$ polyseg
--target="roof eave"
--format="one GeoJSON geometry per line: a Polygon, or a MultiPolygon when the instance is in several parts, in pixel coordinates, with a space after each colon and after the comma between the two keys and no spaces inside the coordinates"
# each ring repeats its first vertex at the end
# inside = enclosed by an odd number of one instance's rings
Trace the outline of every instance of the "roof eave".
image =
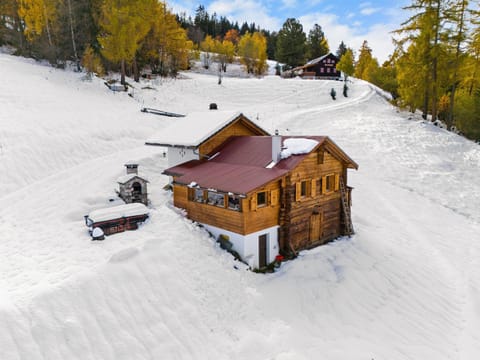
{"type": "Polygon", "coordinates": [[[197,149],[199,145],[187,145],[171,144],[163,143],[149,142],[145,142],[145,145],[167,147],[178,148],[197,149]]]}

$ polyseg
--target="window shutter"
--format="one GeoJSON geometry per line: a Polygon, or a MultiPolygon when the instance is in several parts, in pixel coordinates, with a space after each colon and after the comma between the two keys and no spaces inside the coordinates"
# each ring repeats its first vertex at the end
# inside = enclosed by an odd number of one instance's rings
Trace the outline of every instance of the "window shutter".
{"type": "Polygon", "coordinates": [[[326,176],[325,176],[323,177],[322,178],[322,192],[320,193],[325,194],[326,192],[326,176]]]}
{"type": "Polygon", "coordinates": [[[271,206],[277,206],[278,204],[279,190],[277,189],[273,190],[272,190],[270,194],[271,194],[271,206]]]}
{"type": "Polygon", "coordinates": [[[324,162],[324,150],[322,149],[318,151],[318,155],[317,162],[319,164],[323,164],[324,162]]]}
{"type": "Polygon", "coordinates": [[[251,199],[250,200],[250,209],[251,211],[255,211],[257,208],[257,193],[256,193],[254,194],[253,194],[251,199]]]}
{"type": "Polygon", "coordinates": [[[295,201],[299,201],[301,197],[301,182],[300,182],[296,183],[296,184],[295,201]]]}
{"type": "Polygon", "coordinates": [[[335,174],[335,191],[338,191],[339,189],[339,174],[335,174]]]}
{"type": "Polygon", "coordinates": [[[316,183],[317,179],[312,179],[311,184],[311,197],[315,197],[316,195],[316,183]]]}

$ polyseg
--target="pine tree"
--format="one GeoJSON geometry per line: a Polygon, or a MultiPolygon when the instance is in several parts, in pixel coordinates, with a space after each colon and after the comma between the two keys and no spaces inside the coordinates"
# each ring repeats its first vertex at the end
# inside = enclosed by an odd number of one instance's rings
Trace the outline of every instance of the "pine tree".
{"type": "Polygon", "coordinates": [[[343,41],[342,40],[336,52],[336,57],[340,59],[346,52],[347,51],[347,47],[343,41]]]}
{"type": "Polygon", "coordinates": [[[313,28],[309,32],[307,42],[307,52],[309,59],[313,59],[318,58],[329,53],[330,52],[328,42],[322,29],[320,25],[314,24],[313,28]]]}
{"type": "Polygon", "coordinates": [[[286,20],[278,34],[276,50],[276,60],[285,64],[291,67],[295,67],[301,65],[305,62],[306,44],[306,36],[303,30],[303,27],[297,19],[291,18],[286,20]]]}

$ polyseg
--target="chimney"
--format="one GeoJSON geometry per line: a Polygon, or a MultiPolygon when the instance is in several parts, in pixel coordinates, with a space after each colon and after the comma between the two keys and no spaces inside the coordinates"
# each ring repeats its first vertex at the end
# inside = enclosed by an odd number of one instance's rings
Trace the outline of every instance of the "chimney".
{"type": "Polygon", "coordinates": [[[281,160],[282,142],[282,138],[279,134],[278,130],[275,130],[275,134],[272,138],[272,160],[275,164],[279,162],[281,160]]]}
{"type": "Polygon", "coordinates": [[[126,173],[129,174],[137,174],[138,176],[138,164],[128,163],[129,164],[125,164],[126,169],[126,173]]]}

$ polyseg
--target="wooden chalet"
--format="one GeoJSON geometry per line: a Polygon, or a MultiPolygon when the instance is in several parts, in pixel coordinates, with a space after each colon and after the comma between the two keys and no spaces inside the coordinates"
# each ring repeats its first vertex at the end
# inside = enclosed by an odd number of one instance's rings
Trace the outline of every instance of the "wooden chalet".
{"type": "Polygon", "coordinates": [[[202,158],[188,161],[166,169],[163,173],[173,177],[173,198],[175,206],[186,210],[189,218],[200,223],[217,239],[228,240],[241,258],[253,268],[262,268],[274,261],[278,254],[290,256],[301,250],[321,245],[342,235],[349,235],[353,233],[350,213],[352,188],[347,186],[347,168],[357,169],[358,165],[350,158],[328,137],[320,136],[291,137],[281,136],[228,136],[219,132],[209,140],[218,136],[216,147],[211,147],[202,158]]]}
{"type": "Polygon", "coordinates": [[[296,68],[292,70],[294,75],[297,75],[303,78],[316,79],[339,79],[341,75],[340,71],[335,68],[338,62],[338,58],[331,53],[330,53],[320,57],[312,60],[308,62],[304,65],[296,68]]]}
{"type": "Polygon", "coordinates": [[[189,114],[181,118],[175,118],[170,126],[165,129],[146,141],[146,145],[160,146],[168,148],[168,163],[169,167],[191,160],[206,159],[212,154],[213,150],[223,143],[231,136],[244,136],[269,135],[269,133],[250,120],[241,113],[232,111],[225,111],[212,110],[205,112],[197,112],[189,114]]]}

